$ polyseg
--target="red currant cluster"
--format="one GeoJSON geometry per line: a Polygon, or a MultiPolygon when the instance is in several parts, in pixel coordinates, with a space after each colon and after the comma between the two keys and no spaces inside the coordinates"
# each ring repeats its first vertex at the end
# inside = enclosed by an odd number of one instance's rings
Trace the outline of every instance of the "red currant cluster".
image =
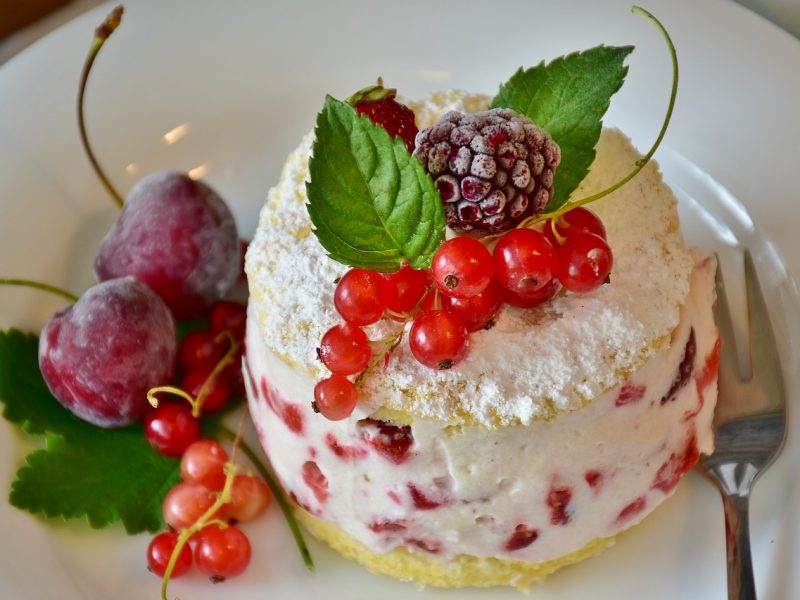
{"type": "Polygon", "coordinates": [[[267,485],[259,477],[236,473],[237,468],[230,463],[227,451],[215,440],[201,439],[192,443],[184,452],[181,461],[181,481],[170,490],[163,501],[163,517],[170,529],[155,536],[147,548],[147,567],[158,576],[164,577],[172,560],[173,566],[169,576],[178,577],[188,572],[194,562],[199,570],[216,582],[241,574],[250,562],[251,548],[247,535],[233,523],[253,521],[266,511],[271,501],[271,496],[267,485]]]}
{"type": "Polygon", "coordinates": [[[346,323],[332,327],[323,337],[319,349],[319,357],[332,373],[331,377],[324,379],[317,384],[314,391],[314,409],[333,421],[349,417],[355,407],[358,397],[355,385],[347,376],[362,373],[394,347],[400,340],[399,336],[371,342],[362,327],[376,322],[386,315],[393,320],[405,322],[420,310],[421,302],[431,288],[429,272],[405,266],[394,274],[383,274],[360,268],[351,269],[340,279],[334,294],[334,305],[346,323]]]}
{"type": "Polygon", "coordinates": [[[388,340],[370,341],[363,328],[386,316],[399,321],[411,321],[408,346],[418,362],[434,369],[447,369],[466,357],[470,332],[489,327],[504,302],[522,308],[534,307],[551,299],[562,286],[570,292],[585,293],[594,290],[607,280],[612,266],[612,255],[601,220],[586,208],[578,207],[544,222],[543,232],[529,228],[518,228],[501,235],[491,252],[483,241],[469,237],[455,237],[443,243],[433,257],[430,271],[414,270],[407,266],[392,275],[357,268],[349,271],[340,280],[334,293],[334,305],[346,323],[334,326],[323,335],[318,356],[333,374],[316,385],[314,409],[333,421],[348,418],[359,399],[356,384],[348,376],[363,374],[369,367],[382,359],[399,343],[402,333],[388,340]]]}
{"type": "Polygon", "coordinates": [[[183,338],[178,349],[178,362],[183,371],[178,389],[168,386],[151,389],[150,397],[156,392],[173,392],[189,402],[158,402],[158,406],[147,413],[144,422],[146,438],[153,448],[166,456],[181,456],[189,445],[200,437],[199,415],[219,411],[227,405],[232,397],[242,397],[244,393],[241,364],[246,321],[246,307],[235,301],[220,301],[211,308],[208,315],[208,328],[191,332],[183,338]]]}

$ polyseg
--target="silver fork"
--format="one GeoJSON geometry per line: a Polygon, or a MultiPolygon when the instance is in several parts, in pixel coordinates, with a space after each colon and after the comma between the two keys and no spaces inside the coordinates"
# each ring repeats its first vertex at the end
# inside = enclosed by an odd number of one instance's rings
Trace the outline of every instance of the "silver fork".
{"type": "Polygon", "coordinates": [[[773,331],[750,251],[745,249],[744,261],[750,335],[750,372],[742,375],[739,368],[731,316],[721,272],[717,269],[717,303],[715,313],[722,340],[719,374],[719,396],[714,418],[715,448],[713,454],[702,456],[700,462],[703,469],[721,491],[726,521],[728,600],[756,600],[756,592],[751,559],[748,512],[750,491],[758,476],[766,470],[781,450],[785,437],[785,395],[782,372],[773,331]]]}

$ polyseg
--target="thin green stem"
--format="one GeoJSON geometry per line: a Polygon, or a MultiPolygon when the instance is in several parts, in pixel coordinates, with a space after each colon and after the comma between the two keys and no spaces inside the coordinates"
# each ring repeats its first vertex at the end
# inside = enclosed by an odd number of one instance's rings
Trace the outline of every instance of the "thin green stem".
{"type": "Polygon", "coordinates": [[[95,31],[95,35],[93,39],[81,73],[77,103],[78,123],[81,140],[85,151],[96,174],[119,207],[123,206],[124,200],[111,183],[99,163],[92,149],[87,135],[84,117],[84,96],[89,74],[96,57],[105,42],[119,25],[124,11],[123,6],[121,5],[113,9],[103,22],[95,31]]]}
{"type": "Polygon", "coordinates": [[[636,161],[635,166],[627,175],[606,189],[576,201],[570,201],[557,210],[539,215],[535,219],[530,221],[526,225],[548,218],[554,219],[574,208],[588,204],[606,196],[621,188],[636,176],[650,160],[657,150],[663,140],[671,119],[676,101],[679,77],[679,70],[676,50],[671,38],[662,23],[652,14],[643,8],[635,5],[631,9],[633,13],[643,15],[656,25],[667,44],[671,57],[673,74],[671,91],[667,111],[660,132],[650,149],[643,157],[636,161]]]}
{"type": "Polygon", "coordinates": [[[172,552],[162,579],[162,600],[168,600],[168,585],[178,559],[183,549],[195,533],[212,524],[219,524],[221,528],[228,527],[228,524],[220,521],[215,516],[220,509],[231,501],[233,482],[239,469],[234,463],[226,463],[225,468],[226,480],[223,488],[215,501],[199,519],[193,524],[179,533],[177,542],[172,552]]]}
{"type": "MultiPolygon", "coordinates": [[[[311,572],[315,569],[312,557],[306,544],[301,530],[281,487],[272,473],[260,458],[244,440],[240,440],[239,446],[268,485],[286,520],[305,565],[311,572]]],[[[219,430],[220,436],[230,440],[236,440],[237,434],[220,423],[219,430]]]]}
{"type": "Polygon", "coordinates": [[[229,339],[230,343],[229,349],[219,362],[215,366],[202,385],[192,406],[192,413],[195,418],[200,418],[202,406],[213,384],[215,379],[219,377],[225,368],[234,363],[234,356],[241,347],[242,343],[234,339],[230,332],[225,331],[214,338],[215,343],[226,337],[229,339]]]}
{"type": "Polygon", "coordinates": [[[77,302],[79,298],[73,294],[60,288],[44,283],[32,280],[11,278],[0,278],[0,285],[10,285],[28,287],[48,292],[62,297],[72,303],[77,302]]]}

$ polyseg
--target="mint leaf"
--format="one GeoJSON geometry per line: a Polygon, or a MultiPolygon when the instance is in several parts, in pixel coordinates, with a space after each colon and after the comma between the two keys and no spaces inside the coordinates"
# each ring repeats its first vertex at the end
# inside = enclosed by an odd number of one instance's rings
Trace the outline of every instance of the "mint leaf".
{"type": "Polygon", "coordinates": [[[140,427],[119,430],[103,430],[87,424],[87,429],[78,437],[68,438],[52,434],[47,435],[45,449],[33,452],[26,459],[26,464],[19,470],[11,488],[10,501],[15,507],[48,517],[75,518],[86,517],[93,528],[102,528],[121,519],[127,533],[134,534],[146,531],[154,532],[163,528],[162,507],[163,498],[180,477],[179,461],[162,456],[153,450],[146,441],[140,427]]]}
{"type": "Polygon", "coordinates": [[[563,205],[585,177],[595,157],[595,146],[599,138],[602,126],[602,118],[608,108],[611,97],[623,84],[627,71],[624,60],[634,50],[633,46],[613,47],[600,46],[581,52],[576,52],[526,70],[520,69],[503,85],[492,103],[492,108],[507,107],[527,116],[548,132],[561,148],[562,160],[556,171],[554,182],[554,196],[545,210],[552,211],[563,205]]]}
{"type": "Polygon", "coordinates": [[[357,114],[353,107],[328,96],[316,122],[313,155],[310,161],[310,180],[307,184],[308,210],[317,237],[332,259],[347,265],[385,272],[397,271],[405,259],[416,269],[428,268],[433,255],[444,239],[445,221],[439,193],[430,177],[415,158],[410,155],[401,139],[391,139],[384,128],[357,114]]]}

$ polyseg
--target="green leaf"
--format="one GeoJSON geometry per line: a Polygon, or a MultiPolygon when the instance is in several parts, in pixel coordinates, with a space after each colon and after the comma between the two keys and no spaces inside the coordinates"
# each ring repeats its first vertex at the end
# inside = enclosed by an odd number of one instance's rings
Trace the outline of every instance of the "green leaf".
{"type": "Polygon", "coordinates": [[[64,437],[52,434],[47,436],[45,449],[30,453],[12,485],[10,501],[15,507],[48,517],[60,517],[66,519],[85,517],[93,528],[102,528],[120,519],[129,535],[147,531],[154,532],[163,528],[162,503],[164,496],[179,479],[179,461],[160,455],[150,447],[140,427],[117,430],[102,430],[87,424],[87,429],[78,437],[64,437]]]}
{"type": "Polygon", "coordinates": [[[316,139],[310,164],[310,180],[307,184],[308,210],[317,237],[332,259],[347,265],[387,272],[397,271],[405,259],[416,269],[429,267],[433,255],[444,239],[445,221],[439,193],[430,177],[416,159],[410,155],[401,139],[392,139],[383,127],[374,124],[366,117],[358,115],[352,106],[328,96],[322,111],[318,115],[315,129],[316,139]]]}
{"type": "MultiPolygon", "coordinates": [[[[38,515],[67,518],[86,517],[93,528],[104,527],[120,519],[130,534],[146,531],[154,532],[162,528],[161,504],[166,492],[179,480],[179,461],[159,455],[147,443],[141,426],[119,429],[101,429],[76,418],[52,396],[42,378],[38,366],[38,341],[36,337],[13,329],[6,332],[0,331],[0,401],[3,405],[3,416],[29,433],[46,435],[45,449],[30,453],[12,485],[10,502],[17,507],[38,515]]],[[[220,423],[212,417],[204,422],[204,433],[213,433],[220,423]]]]}
{"type": "Polygon", "coordinates": [[[558,58],[548,64],[542,63],[526,70],[520,69],[503,85],[491,104],[493,108],[506,107],[526,115],[548,132],[561,148],[562,159],[554,178],[554,196],[545,210],[552,211],[563,205],[585,177],[595,157],[595,147],[600,135],[603,117],[608,108],[611,96],[622,86],[627,72],[624,60],[634,50],[633,46],[613,47],[600,46],[558,58]]]}
{"type": "Polygon", "coordinates": [[[88,425],[76,417],[54,399],[41,376],[38,363],[38,337],[12,329],[6,332],[0,331],[0,401],[3,405],[3,417],[15,424],[28,433],[36,434],[53,433],[65,435],[70,434],[77,434],[85,429],[88,425]]]}

